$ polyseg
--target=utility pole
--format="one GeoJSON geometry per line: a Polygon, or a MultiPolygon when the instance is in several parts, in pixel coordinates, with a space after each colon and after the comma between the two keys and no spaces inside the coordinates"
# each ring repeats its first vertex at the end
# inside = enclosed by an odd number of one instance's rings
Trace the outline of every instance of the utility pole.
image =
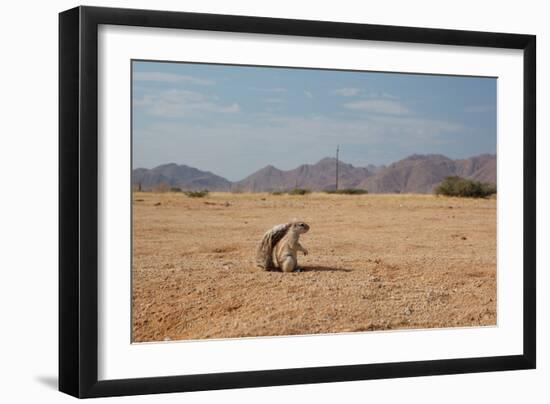
{"type": "Polygon", "coordinates": [[[339,171],[339,145],[337,145],[336,154],[336,176],[335,189],[338,190],[338,186],[339,174],[338,169],[339,171]]]}

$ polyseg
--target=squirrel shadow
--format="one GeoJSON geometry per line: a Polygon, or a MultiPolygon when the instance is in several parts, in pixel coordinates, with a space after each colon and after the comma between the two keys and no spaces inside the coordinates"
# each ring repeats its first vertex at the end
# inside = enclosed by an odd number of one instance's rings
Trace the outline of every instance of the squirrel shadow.
{"type": "Polygon", "coordinates": [[[353,270],[349,269],[339,268],[334,267],[320,266],[302,266],[300,267],[302,272],[350,272],[353,270]]]}

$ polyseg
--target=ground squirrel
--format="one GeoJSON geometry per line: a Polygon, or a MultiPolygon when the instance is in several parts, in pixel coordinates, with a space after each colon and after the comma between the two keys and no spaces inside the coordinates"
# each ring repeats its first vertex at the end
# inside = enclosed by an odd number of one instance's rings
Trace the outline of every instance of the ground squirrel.
{"type": "Polygon", "coordinates": [[[307,232],[310,227],[305,223],[296,220],[292,222],[275,226],[264,234],[257,252],[257,265],[267,270],[271,270],[278,268],[284,272],[300,271],[297,261],[297,252],[300,251],[307,255],[308,251],[299,242],[299,235],[307,232]]]}

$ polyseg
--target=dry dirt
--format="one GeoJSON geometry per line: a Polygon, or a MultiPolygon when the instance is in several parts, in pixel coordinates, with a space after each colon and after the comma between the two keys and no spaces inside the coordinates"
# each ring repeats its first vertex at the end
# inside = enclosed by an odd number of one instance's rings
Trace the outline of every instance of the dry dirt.
{"type": "Polygon", "coordinates": [[[307,334],[414,328],[496,325],[496,200],[447,198],[430,195],[331,195],[316,193],[303,196],[215,193],[203,198],[190,198],[181,193],[133,193],[133,342],[193,339],[307,334]],[[304,273],[264,272],[254,264],[255,249],[264,232],[276,224],[287,222],[295,218],[306,221],[312,228],[300,241],[310,251],[308,256],[298,256],[304,273]]]}

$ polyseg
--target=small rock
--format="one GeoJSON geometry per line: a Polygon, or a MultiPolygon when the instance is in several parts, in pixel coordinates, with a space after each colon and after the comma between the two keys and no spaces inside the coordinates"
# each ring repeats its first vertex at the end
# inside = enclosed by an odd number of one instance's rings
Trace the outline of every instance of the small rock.
{"type": "Polygon", "coordinates": [[[161,202],[158,202],[153,205],[155,206],[160,206],[161,204],[161,202]]]}
{"type": "Polygon", "coordinates": [[[407,315],[411,315],[412,313],[412,309],[410,307],[406,307],[404,311],[404,314],[407,315]]]}

